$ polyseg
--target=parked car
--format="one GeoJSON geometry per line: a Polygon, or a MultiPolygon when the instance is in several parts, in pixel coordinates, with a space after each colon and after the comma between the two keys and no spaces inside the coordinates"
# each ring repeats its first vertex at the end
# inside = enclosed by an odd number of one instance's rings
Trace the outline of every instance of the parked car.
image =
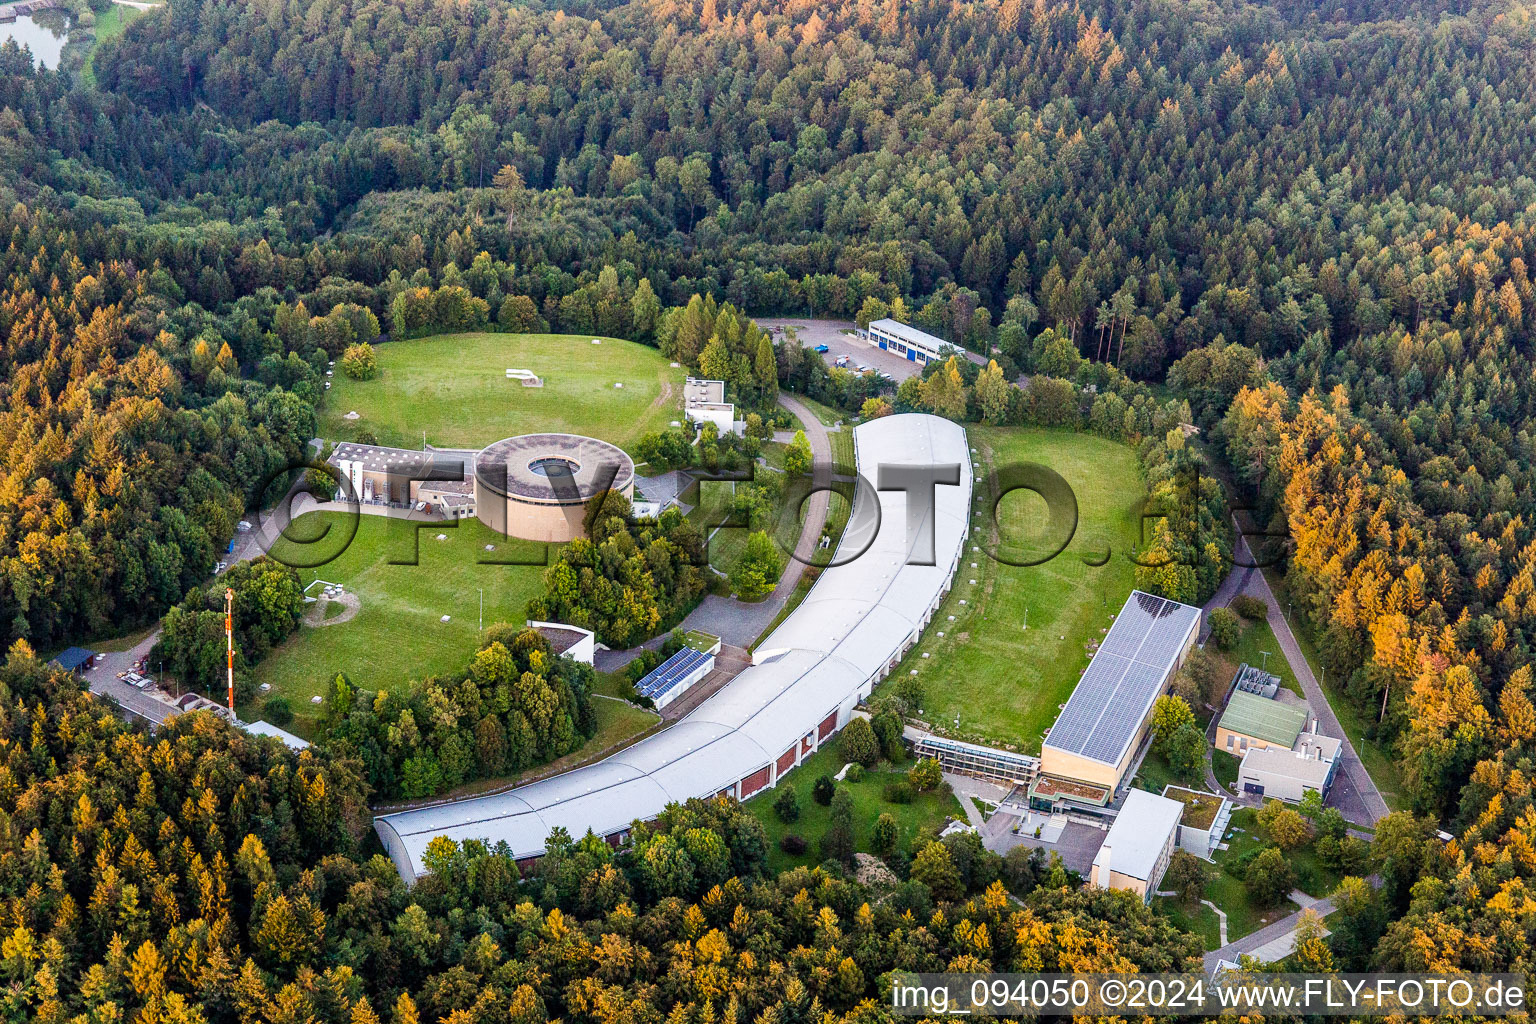
{"type": "Polygon", "coordinates": [[[814,347],[814,351],[820,354],[824,354],[829,351],[829,347],[823,343],[814,347]]]}
{"type": "Polygon", "coordinates": [[[851,358],[847,355],[840,355],[835,361],[835,366],[842,367],[848,366],[851,358]]]}

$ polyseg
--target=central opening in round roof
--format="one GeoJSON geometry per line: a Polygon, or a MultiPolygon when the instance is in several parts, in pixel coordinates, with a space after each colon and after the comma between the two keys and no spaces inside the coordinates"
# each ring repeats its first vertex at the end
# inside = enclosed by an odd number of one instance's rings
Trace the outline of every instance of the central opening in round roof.
{"type": "Polygon", "coordinates": [[[543,477],[570,477],[574,476],[579,467],[573,460],[557,456],[550,456],[537,459],[529,463],[529,470],[536,475],[543,477]]]}

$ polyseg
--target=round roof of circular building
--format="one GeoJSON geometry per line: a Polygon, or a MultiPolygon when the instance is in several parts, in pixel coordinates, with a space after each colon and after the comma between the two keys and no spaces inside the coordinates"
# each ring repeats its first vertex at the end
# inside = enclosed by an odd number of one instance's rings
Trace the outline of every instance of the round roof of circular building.
{"type": "Polygon", "coordinates": [[[623,450],[605,441],[579,435],[552,433],[523,435],[504,439],[489,445],[475,457],[475,473],[479,484],[494,493],[529,501],[564,505],[582,503],[605,489],[622,491],[634,482],[634,463],[623,450]]]}

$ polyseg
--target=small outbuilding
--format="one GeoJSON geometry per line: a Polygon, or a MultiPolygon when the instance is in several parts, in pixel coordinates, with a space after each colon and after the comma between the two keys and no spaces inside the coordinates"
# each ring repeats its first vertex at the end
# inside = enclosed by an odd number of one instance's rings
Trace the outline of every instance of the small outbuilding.
{"type": "Polygon", "coordinates": [[[1268,748],[1250,748],[1239,765],[1238,786],[1243,794],[1267,798],[1274,798],[1289,802],[1300,802],[1308,791],[1315,791],[1325,800],[1336,776],[1342,742],[1338,739],[1308,732],[1299,737],[1292,749],[1268,748]]]}
{"type": "Polygon", "coordinates": [[[256,721],[245,725],[244,730],[254,735],[277,738],[286,746],[295,751],[308,749],[311,745],[301,738],[265,721],[256,721]]]}
{"type": "Polygon", "coordinates": [[[589,665],[594,664],[596,640],[594,632],[574,625],[552,622],[527,620],[526,625],[537,632],[549,642],[552,653],[589,665]]]}
{"type": "Polygon", "coordinates": [[[1215,740],[1216,748],[1241,758],[1249,749],[1273,747],[1289,751],[1306,727],[1309,716],[1308,708],[1280,699],[1272,699],[1242,690],[1235,690],[1230,696],[1227,706],[1218,722],[1215,740]]]}
{"type": "Polygon", "coordinates": [[[81,647],[72,646],[67,648],[57,656],[50,660],[49,664],[54,665],[77,676],[90,667],[96,657],[96,653],[81,647]]]}

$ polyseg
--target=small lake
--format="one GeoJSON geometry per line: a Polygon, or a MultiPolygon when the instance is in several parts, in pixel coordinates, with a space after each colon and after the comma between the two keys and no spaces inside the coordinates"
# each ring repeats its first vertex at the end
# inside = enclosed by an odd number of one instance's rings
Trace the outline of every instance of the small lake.
{"type": "Polygon", "coordinates": [[[52,69],[58,66],[62,50],[67,40],[69,24],[67,15],[62,11],[50,9],[31,15],[20,16],[13,22],[0,24],[0,46],[8,39],[14,39],[19,46],[29,48],[34,58],[46,68],[52,69]]]}

